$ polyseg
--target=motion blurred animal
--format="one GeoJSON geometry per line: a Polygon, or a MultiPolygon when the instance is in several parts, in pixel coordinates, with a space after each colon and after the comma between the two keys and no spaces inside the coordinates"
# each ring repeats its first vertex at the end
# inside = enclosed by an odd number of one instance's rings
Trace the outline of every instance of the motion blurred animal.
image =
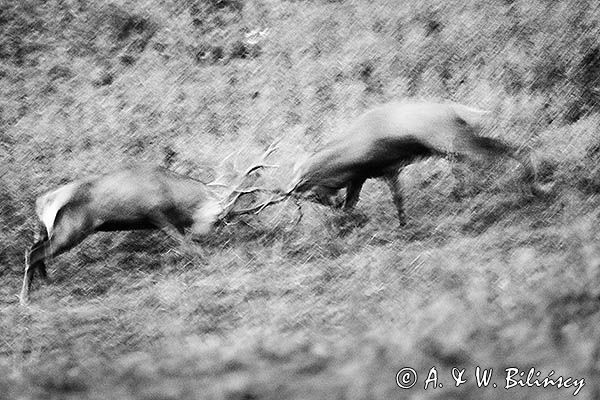
{"type": "Polygon", "coordinates": [[[161,229],[175,233],[183,238],[187,227],[195,234],[208,234],[216,223],[233,216],[254,212],[265,207],[263,205],[242,210],[233,210],[241,195],[263,190],[256,187],[247,187],[246,178],[255,171],[266,166],[264,159],[277,148],[273,143],[262,156],[259,162],[251,165],[232,186],[217,181],[207,184],[162,168],[135,168],[122,170],[95,177],[90,177],[66,184],[39,197],[36,202],[36,213],[41,223],[33,245],[26,253],[24,278],[20,298],[20,304],[27,304],[35,270],[39,272],[41,277],[47,280],[46,263],[48,259],[71,249],[93,233],[100,231],[117,231],[147,229],[161,229]]]}
{"type": "Polygon", "coordinates": [[[479,135],[482,120],[490,112],[455,103],[406,102],[386,104],[364,113],[355,121],[344,135],[326,144],[318,151],[296,166],[295,175],[290,186],[282,192],[287,195],[296,195],[326,205],[351,209],[358,202],[361,189],[367,178],[383,178],[390,188],[400,223],[404,223],[403,199],[398,177],[403,168],[421,158],[438,156],[459,159],[481,155],[488,157],[507,157],[519,161],[524,168],[523,179],[530,185],[532,192],[538,194],[543,192],[536,183],[536,173],[527,151],[519,149],[500,140],[479,135]],[[345,200],[338,195],[338,190],[346,188],[345,200]]]}

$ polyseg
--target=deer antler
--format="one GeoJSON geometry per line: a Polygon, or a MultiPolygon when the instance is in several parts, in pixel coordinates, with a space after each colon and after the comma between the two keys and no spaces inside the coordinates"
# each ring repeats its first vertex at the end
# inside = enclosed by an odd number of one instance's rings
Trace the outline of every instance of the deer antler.
{"type": "MultiPolygon", "coordinates": [[[[229,212],[228,216],[235,216],[249,214],[254,213],[252,214],[257,214],[263,211],[268,206],[282,202],[286,200],[291,196],[282,193],[274,192],[272,196],[266,201],[255,206],[239,210],[231,211],[229,212]]],[[[258,191],[268,191],[262,189],[258,191]]]]}
{"type": "MultiPolygon", "coordinates": [[[[231,169],[236,170],[235,160],[242,150],[237,150],[230,153],[220,161],[217,167],[217,171],[222,171],[225,169],[225,165],[231,158],[231,162],[232,166],[231,169]],[[234,154],[236,157],[234,158],[234,154]]],[[[216,187],[222,187],[226,188],[230,186],[224,181],[225,174],[221,172],[215,179],[207,184],[207,186],[216,187]]]]}
{"type": "Polygon", "coordinates": [[[243,188],[247,177],[257,170],[264,168],[270,168],[277,167],[277,165],[266,164],[265,161],[267,157],[275,151],[278,147],[279,139],[270,145],[257,161],[248,167],[240,177],[236,185],[231,189],[230,193],[221,203],[221,211],[218,218],[222,219],[230,215],[238,215],[247,214],[254,211],[254,207],[249,211],[232,213],[232,209],[239,198],[244,194],[252,193],[260,191],[269,191],[266,189],[258,187],[243,188]]]}

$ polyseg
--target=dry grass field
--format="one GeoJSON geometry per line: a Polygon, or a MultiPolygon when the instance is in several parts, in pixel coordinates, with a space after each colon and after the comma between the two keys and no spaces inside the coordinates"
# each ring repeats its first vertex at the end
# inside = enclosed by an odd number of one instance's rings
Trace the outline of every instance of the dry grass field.
{"type": "Polygon", "coordinates": [[[99,0],[0,0],[0,241],[0,399],[525,399],[600,398],[600,32],[600,9],[596,1],[494,0],[367,1],[363,0],[99,0]],[[355,211],[349,214],[307,202],[301,221],[292,202],[273,206],[256,215],[239,217],[211,234],[182,244],[159,231],[99,233],[49,264],[50,284],[35,283],[30,306],[18,305],[25,249],[31,245],[36,228],[35,197],[67,181],[135,164],[158,165],[207,181],[251,163],[273,140],[282,139],[272,160],[281,167],[263,172],[260,184],[276,187],[290,180],[293,163],[348,127],[354,118],[372,106],[404,98],[450,100],[493,111],[484,134],[532,149],[543,183],[554,184],[551,195],[531,199],[520,190],[518,165],[511,162],[469,164],[470,191],[460,200],[450,196],[455,181],[447,161],[430,159],[412,165],[402,174],[408,223],[400,228],[387,187],[378,180],[368,181],[355,211]],[[398,387],[395,374],[407,366],[418,372],[418,383],[409,390],[398,387]],[[574,378],[562,387],[528,387],[548,377],[574,378]],[[494,370],[489,386],[480,388],[474,375],[477,367],[494,370]],[[456,387],[452,368],[464,369],[466,382],[456,387]],[[511,367],[525,372],[520,385],[507,376],[511,367]],[[540,373],[526,381],[530,367],[540,373]]]}

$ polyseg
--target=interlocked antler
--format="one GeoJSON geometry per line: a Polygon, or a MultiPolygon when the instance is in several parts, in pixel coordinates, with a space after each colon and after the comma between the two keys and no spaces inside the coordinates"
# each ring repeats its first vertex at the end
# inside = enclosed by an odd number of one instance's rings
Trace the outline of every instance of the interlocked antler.
{"type": "MultiPolygon", "coordinates": [[[[235,160],[240,154],[240,150],[229,153],[225,158],[223,158],[217,167],[217,171],[222,171],[225,169],[225,165],[230,158],[234,160],[232,163],[233,164],[232,169],[234,170],[236,169],[235,160]],[[236,158],[232,158],[232,157],[236,154],[236,158]]],[[[214,180],[207,184],[207,186],[216,187],[222,187],[226,188],[230,186],[227,183],[223,181],[225,174],[220,174],[222,175],[217,176],[214,180]]]]}
{"type": "Polygon", "coordinates": [[[260,189],[256,191],[269,191],[273,194],[268,200],[255,206],[239,210],[230,211],[228,215],[233,216],[249,214],[254,213],[252,214],[257,214],[263,211],[268,206],[282,202],[288,199],[291,196],[276,191],[272,191],[264,189],[260,189]]]}
{"type": "Polygon", "coordinates": [[[240,177],[237,183],[225,198],[221,202],[221,211],[219,215],[219,220],[231,215],[240,215],[249,213],[257,210],[258,208],[254,207],[251,209],[241,210],[234,213],[232,210],[240,196],[250,193],[261,191],[270,191],[266,188],[256,187],[243,188],[247,177],[257,170],[264,168],[270,168],[277,167],[277,165],[265,164],[265,159],[277,149],[278,140],[273,142],[262,155],[257,162],[248,167],[240,177]]]}

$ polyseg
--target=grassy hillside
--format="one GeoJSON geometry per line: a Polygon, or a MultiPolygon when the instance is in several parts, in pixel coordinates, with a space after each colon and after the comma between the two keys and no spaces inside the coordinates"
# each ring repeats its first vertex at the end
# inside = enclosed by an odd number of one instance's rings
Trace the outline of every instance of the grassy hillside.
{"type": "Polygon", "coordinates": [[[594,1],[341,1],[228,0],[60,1],[0,1],[0,222],[4,228],[0,233],[0,392],[5,398],[228,399],[550,399],[571,397],[575,388],[503,388],[506,367],[534,368],[542,374],[586,379],[577,398],[594,399],[600,397],[600,198],[600,135],[600,10],[594,1]],[[51,285],[35,285],[30,307],[18,306],[24,251],[31,243],[35,228],[34,197],[72,179],[136,164],[160,165],[207,181],[231,169],[233,161],[219,165],[224,156],[231,153],[238,169],[249,163],[272,141],[282,137],[281,148],[272,158],[281,168],[263,174],[265,185],[285,185],[295,160],[318,148],[371,106],[408,97],[456,101],[493,111],[495,117],[486,126],[487,134],[532,149],[543,181],[554,183],[553,195],[535,200],[524,196],[518,183],[519,167],[511,163],[478,163],[471,173],[471,191],[459,201],[450,196],[455,181],[446,160],[427,160],[408,167],[402,177],[406,193],[407,227],[398,227],[388,189],[379,181],[368,181],[355,213],[347,214],[306,203],[300,224],[293,204],[283,204],[219,228],[213,235],[183,245],[159,232],[98,234],[50,264],[51,285]],[[394,376],[402,367],[412,367],[419,373],[419,383],[409,391],[398,388],[394,376]],[[476,366],[493,369],[497,388],[478,388],[473,376],[476,366]],[[424,380],[434,365],[444,388],[423,390],[424,380]],[[454,388],[451,368],[466,368],[467,383],[454,388]]]}

